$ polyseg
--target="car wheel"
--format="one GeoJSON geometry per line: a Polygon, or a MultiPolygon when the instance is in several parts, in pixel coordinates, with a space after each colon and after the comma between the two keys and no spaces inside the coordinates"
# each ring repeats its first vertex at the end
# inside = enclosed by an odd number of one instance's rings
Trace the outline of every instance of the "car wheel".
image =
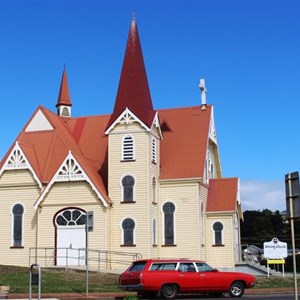
{"type": "Polygon", "coordinates": [[[161,291],[161,295],[164,297],[162,298],[169,299],[174,299],[176,297],[178,289],[176,285],[172,284],[166,284],[162,286],[161,291]]]}
{"type": "Polygon", "coordinates": [[[230,288],[229,293],[231,297],[237,297],[235,298],[241,297],[244,293],[244,287],[243,283],[239,281],[236,281],[232,283],[230,288]]]}

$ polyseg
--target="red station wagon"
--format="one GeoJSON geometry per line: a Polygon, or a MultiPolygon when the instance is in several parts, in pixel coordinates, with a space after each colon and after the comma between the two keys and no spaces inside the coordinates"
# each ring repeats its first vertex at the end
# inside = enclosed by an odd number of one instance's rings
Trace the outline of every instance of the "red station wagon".
{"type": "Polygon", "coordinates": [[[149,298],[157,296],[161,296],[167,299],[174,299],[178,293],[199,293],[208,294],[214,297],[221,297],[223,293],[228,293],[232,297],[240,297],[243,295],[245,288],[250,288],[254,286],[255,282],[255,277],[249,274],[237,272],[222,272],[211,267],[203,261],[183,259],[148,259],[133,262],[125,272],[120,275],[119,282],[119,287],[124,290],[131,291],[137,291],[139,296],[149,298]]]}

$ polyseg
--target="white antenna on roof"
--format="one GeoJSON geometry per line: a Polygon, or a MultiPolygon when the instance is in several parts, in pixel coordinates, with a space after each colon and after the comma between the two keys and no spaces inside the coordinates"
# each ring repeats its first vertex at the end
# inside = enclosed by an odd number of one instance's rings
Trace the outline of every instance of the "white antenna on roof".
{"type": "Polygon", "coordinates": [[[207,90],[205,86],[205,81],[204,79],[200,79],[199,87],[201,91],[201,108],[204,110],[206,107],[206,96],[207,90]]]}

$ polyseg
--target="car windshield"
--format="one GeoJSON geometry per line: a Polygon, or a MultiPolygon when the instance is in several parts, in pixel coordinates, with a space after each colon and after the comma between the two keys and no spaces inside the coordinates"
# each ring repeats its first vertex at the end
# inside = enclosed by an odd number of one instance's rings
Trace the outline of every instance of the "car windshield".
{"type": "Polygon", "coordinates": [[[201,272],[209,272],[214,271],[216,270],[205,263],[196,263],[197,267],[200,273],[201,272]]]}

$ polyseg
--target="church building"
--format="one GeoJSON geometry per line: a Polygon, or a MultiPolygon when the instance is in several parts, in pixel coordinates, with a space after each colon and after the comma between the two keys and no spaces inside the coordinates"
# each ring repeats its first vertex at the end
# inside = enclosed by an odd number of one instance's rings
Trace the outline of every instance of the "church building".
{"type": "Polygon", "coordinates": [[[205,260],[211,265],[223,269],[233,270],[240,259],[240,221],[242,217],[238,178],[222,178],[214,116],[214,107],[206,103],[206,92],[204,80],[200,80],[201,104],[191,107],[157,109],[153,107],[136,20],[131,20],[130,28],[114,108],[110,115],[72,116],[72,107],[66,69],[63,73],[55,113],[42,105],[38,106],[0,162],[0,199],[1,203],[0,218],[2,222],[0,238],[0,264],[26,266],[36,262],[44,266],[86,265],[86,246],[88,250],[89,266],[100,269],[126,269],[129,259],[148,258],[189,258],[205,260]],[[86,230],[86,219],[90,228],[86,230]]]}

